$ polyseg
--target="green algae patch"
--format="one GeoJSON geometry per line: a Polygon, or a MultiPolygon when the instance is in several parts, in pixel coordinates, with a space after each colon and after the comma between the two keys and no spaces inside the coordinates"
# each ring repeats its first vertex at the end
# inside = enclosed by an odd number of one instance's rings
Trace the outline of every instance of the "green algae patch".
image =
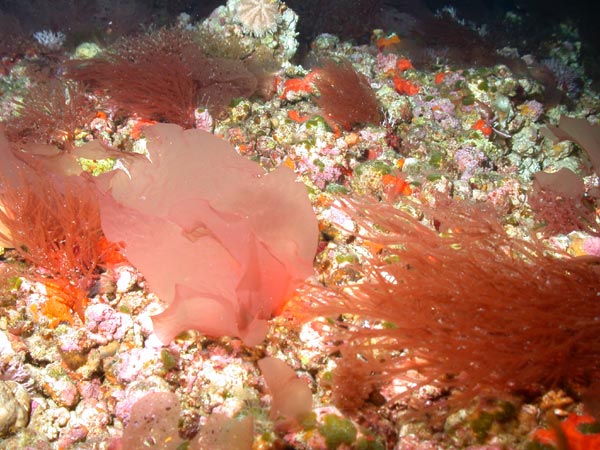
{"type": "Polygon", "coordinates": [[[349,420],[333,414],[328,414],[324,416],[323,423],[319,428],[319,432],[325,437],[326,443],[328,450],[335,450],[342,444],[346,444],[351,445],[356,440],[357,430],[353,423],[349,420]]]}

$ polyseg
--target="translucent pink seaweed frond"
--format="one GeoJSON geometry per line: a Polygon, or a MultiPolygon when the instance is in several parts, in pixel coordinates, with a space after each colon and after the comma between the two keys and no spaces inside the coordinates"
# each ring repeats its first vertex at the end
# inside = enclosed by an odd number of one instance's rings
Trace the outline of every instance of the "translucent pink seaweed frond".
{"type": "Polygon", "coordinates": [[[145,276],[151,289],[169,305],[165,311],[153,318],[157,336],[166,343],[184,330],[195,329],[212,336],[237,335],[250,346],[260,342],[266,334],[268,320],[281,309],[298,284],[313,273],[312,262],[316,249],[318,233],[317,222],[304,185],[297,183],[291,170],[281,167],[268,174],[257,164],[237,154],[229,144],[206,132],[192,129],[184,131],[177,125],[160,124],[147,129],[149,157],[129,160],[128,174],[119,170],[100,177],[102,227],[109,240],[125,243],[125,255],[145,276]]]}

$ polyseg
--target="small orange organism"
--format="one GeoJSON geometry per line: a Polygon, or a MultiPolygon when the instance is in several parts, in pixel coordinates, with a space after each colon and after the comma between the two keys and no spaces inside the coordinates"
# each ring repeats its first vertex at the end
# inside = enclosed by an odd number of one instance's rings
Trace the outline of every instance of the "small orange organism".
{"type": "Polygon", "coordinates": [[[435,84],[438,85],[442,83],[444,81],[446,74],[445,72],[441,72],[437,74],[436,75],[434,79],[435,84]]]}
{"type": "Polygon", "coordinates": [[[569,414],[568,417],[557,425],[558,431],[554,429],[539,429],[534,432],[532,438],[540,443],[553,446],[558,448],[560,447],[558,434],[562,434],[569,450],[600,450],[600,424],[591,416],[585,415],[581,416],[574,414],[569,414]]]}
{"type": "Polygon", "coordinates": [[[398,93],[403,94],[409,96],[413,96],[417,94],[420,90],[419,86],[410,81],[399,76],[395,75],[393,79],[395,88],[398,93]]]}
{"type": "Polygon", "coordinates": [[[392,198],[396,198],[398,195],[402,195],[406,196],[411,194],[412,190],[409,183],[404,179],[400,176],[389,174],[385,174],[382,178],[382,182],[385,190],[388,195],[392,198]]]}
{"type": "Polygon", "coordinates": [[[382,37],[376,40],[376,45],[378,50],[381,51],[388,47],[399,44],[400,42],[400,38],[394,33],[386,37],[382,37]]]}
{"type": "Polygon", "coordinates": [[[401,58],[397,60],[396,64],[396,68],[399,72],[403,72],[410,69],[414,69],[414,67],[412,63],[409,59],[405,58],[401,58]]]}
{"type": "Polygon", "coordinates": [[[481,119],[479,119],[472,127],[472,129],[481,131],[481,132],[484,136],[488,137],[490,136],[492,132],[492,128],[485,120],[481,119]]]}
{"type": "Polygon", "coordinates": [[[130,135],[132,138],[137,140],[141,137],[143,129],[148,126],[157,123],[156,121],[147,119],[135,119],[133,126],[131,130],[130,135]]]}
{"type": "Polygon", "coordinates": [[[298,111],[294,110],[290,110],[289,112],[288,110],[288,117],[293,121],[299,123],[303,123],[310,119],[311,115],[301,115],[298,111]]]}
{"type": "Polygon", "coordinates": [[[313,70],[307,74],[304,78],[295,78],[289,79],[284,82],[284,88],[282,94],[280,95],[280,99],[287,99],[289,92],[302,92],[313,93],[314,91],[312,84],[314,78],[317,74],[319,70],[313,70]]]}

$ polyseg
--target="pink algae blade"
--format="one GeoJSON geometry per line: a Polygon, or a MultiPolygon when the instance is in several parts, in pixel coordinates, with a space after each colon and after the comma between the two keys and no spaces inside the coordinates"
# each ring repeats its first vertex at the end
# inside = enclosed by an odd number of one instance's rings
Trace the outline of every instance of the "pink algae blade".
{"type": "Polygon", "coordinates": [[[192,328],[214,336],[232,335],[242,338],[249,346],[258,343],[266,335],[266,321],[281,308],[298,284],[313,273],[312,262],[316,249],[318,233],[317,222],[303,184],[295,182],[295,174],[284,166],[268,174],[257,164],[237,154],[231,145],[202,130],[183,130],[177,125],[159,124],[147,129],[148,158],[132,158],[128,164],[129,174],[119,170],[105,175],[97,182],[104,192],[101,196],[102,225],[108,240],[126,243],[125,255],[145,276],[151,289],[169,305],[165,311],[154,318],[155,332],[166,343],[181,332],[192,328]]]}

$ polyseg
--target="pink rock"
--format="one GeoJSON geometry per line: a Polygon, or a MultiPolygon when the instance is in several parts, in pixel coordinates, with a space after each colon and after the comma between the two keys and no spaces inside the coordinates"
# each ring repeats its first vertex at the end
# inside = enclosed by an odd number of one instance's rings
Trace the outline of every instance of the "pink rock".
{"type": "Polygon", "coordinates": [[[584,250],[586,254],[600,257],[600,237],[593,236],[586,239],[583,244],[583,250],[584,250]]]}

